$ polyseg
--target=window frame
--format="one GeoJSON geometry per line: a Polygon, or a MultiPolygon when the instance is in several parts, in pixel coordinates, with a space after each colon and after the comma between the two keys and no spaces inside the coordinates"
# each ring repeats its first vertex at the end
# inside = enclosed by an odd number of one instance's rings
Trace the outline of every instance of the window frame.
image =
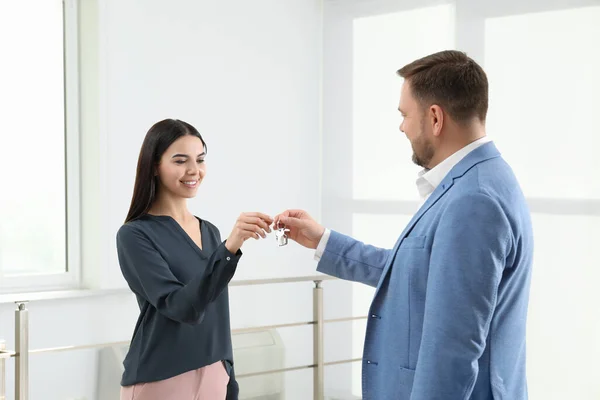
{"type": "Polygon", "coordinates": [[[66,245],[65,252],[66,263],[63,272],[0,276],[0,293],[38,292],[56,290],[79,289],[81,280],[81,201],[80,190],[81,186],[80,149],[79,50],[79,17],[77,0],[63,0],[63,63],[64,85],[64,121],[65,157],[64,161],[65,197],[65,204],[66,218],[65,223],[66,245]]]}

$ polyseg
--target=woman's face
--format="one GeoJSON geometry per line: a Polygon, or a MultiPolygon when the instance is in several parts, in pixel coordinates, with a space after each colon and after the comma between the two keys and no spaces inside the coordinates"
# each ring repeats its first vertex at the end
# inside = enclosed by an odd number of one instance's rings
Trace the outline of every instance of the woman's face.
{"type": "Polygon", "coordinates": [[[161,190],[176,197],[189,198],[195,197],[198,188],[206,173],[206,167],[204,162],[205,154],[204,146],[202,142],[198,137],[191,135],[186,135],[181,137],[171,144],[164,153],[161,158],[157,169],[157,173],[160,182],[161,190]]]}

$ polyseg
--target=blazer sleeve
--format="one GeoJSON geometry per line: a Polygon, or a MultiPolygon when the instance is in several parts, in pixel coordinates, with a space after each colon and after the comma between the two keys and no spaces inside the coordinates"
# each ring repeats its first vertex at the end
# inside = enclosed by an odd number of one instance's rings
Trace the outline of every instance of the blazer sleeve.
{"type": "Polygon", "coordinates": [[[364,283],[370,286],[376,287],[379,281],[384,268],[392,251],[365,244],[348,236],[344,235],[332,230],[324,251],[317,266],[317,270],[326,274],[347,280],[364,283]]]}
{"type": "Polygon", "coordinates": [[[472,193],[452,201],[445,210],[432,245],[426,296],[422,337],[413,386],[411,400],[454,399],[469,399],[478,375],[478,360],[484,351],[491,320],[495,310],[498,290],[505,267],[505,259],[512,242],[511,226],[505,213],[497,201],[485,194],[472,193]]]}

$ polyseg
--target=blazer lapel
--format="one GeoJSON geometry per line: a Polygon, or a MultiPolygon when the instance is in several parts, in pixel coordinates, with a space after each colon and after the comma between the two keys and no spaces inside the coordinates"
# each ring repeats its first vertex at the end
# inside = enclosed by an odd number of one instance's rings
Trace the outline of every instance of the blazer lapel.
{"type": "Polygon", "coordinates": [[[376,290],[375,296],[377,295],[383,282],[385,279],[394,260],[399,247],[402,241],[411,231],[415,225],[430,208],[454,185],[454,181],[462,176],[470,169],[479,163],[494,158],[499,157],[500,153],[492,142],[488,142],[474,150],[462,159],[448,174],[436,188],[414,216],[405,228],[398,239],[392,251],[392,256],[385,266],[376,290]]]}
{"type": "Polygon", "coordinates": [[[403,231],[397,241],[392,251],[392,256],[385,266],[379,282],[377,288],[375,295],[379,292],[381,285],[388,273],[390,268],[393,263],[399,247],[403,239],[408,235],[415,225],[421,218],[449,189],[453,184],[453,179],[445,178],[429,197],[412,218],[403,231]]]}

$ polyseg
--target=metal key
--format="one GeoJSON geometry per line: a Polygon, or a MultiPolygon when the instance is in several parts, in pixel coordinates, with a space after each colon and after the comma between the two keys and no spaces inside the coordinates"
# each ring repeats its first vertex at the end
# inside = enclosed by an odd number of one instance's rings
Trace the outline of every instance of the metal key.
{"type": "Polygon", "coordinates": [[[278,246],[284,246],[288,244],[288,239],[287,232],[289,232],[289,229],[286,229],[285,226],[280,226],[280,221],[278,221],[277,224],[277,229],[275,232],[275,237],[278,244],[278,246]]]}

